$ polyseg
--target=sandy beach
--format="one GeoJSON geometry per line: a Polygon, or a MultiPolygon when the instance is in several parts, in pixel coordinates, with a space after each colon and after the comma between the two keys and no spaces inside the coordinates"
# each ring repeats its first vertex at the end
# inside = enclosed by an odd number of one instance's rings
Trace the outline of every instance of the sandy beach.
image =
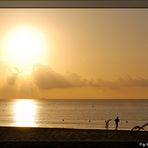
{"type": "Polygon", "coordinates": [[[128,143],[133,143],[137,145],[139,148],[139,143],[142,142],[147,142],[148,144],[148,132],[146,131],[132,131],[134,132],[123,130],[105,130],[95,129],[97,130],[91,129],[74,129],[54,128],[43,128],[23,127],[0,127],[0,142],[1,146],[6,147],[11,145],[12,148],[13,144],[15,148],[18,145],[23,143],[24,148],[26,143],[27,144],[31,144],[29,145],[32,146],[38,144],[46,146],[47,145],[56,143],[56,147],[60,142],[60,147],[62,147],[62,143],[64,148],[65,147],[69,147],[68,145],[64,145],[64,144],[68,143],[70,144],[75,143],[75,147],[76,145],[82,147],[83,147],[83,145],[89,146],[90,142],[91,144],[100,144],[111,145],[109,144],[115,145],[117,144],[124,143],[124,145],[122,144],[122,146],[126,147],[128,143]]]}
{"type": "Polygon", "coordinates": [[[148,132],[146,131],[132,131],[134,132],[123,130],[105,130],[95,129],[97,130],[91,129],[77,129],[51,128],[47,128],[19,127],[0,127],[0,141],[25,141],[50,141],[95,141],[100,141],[98,142],[105,141],[126,142],[148,141],[148,132]]]}

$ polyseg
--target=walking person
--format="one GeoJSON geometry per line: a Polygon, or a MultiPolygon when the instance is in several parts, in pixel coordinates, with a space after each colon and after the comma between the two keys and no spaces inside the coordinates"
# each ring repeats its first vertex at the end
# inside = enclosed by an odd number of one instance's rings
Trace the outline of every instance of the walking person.
{"type": "Polygon", "coordinates": [[[119,129],[118,128],[118,124],[120,120],[118,116],[117,116],[115,120],[114,120],[116,125],[115,130],[119,129]]]}

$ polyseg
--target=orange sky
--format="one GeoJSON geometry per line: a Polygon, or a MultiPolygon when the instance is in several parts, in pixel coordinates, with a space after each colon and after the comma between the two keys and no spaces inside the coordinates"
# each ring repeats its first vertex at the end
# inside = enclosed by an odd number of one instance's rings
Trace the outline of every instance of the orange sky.
{"type": "Polygon", "coordinates": [[[147,67],[148,59],[148,9],[0,9],[0,18],[1,22],[0,29],[0,70],[1,68],[0,78],[1,82],[0,87],[0,98],[48,98],[85,99],[113,98],[117,99],[124,98],[148,98],[148,71],[147,67]],[[27,28],[33,28],[21,31],[18,29],[23,26],[27,26],[27,28]],[[10,36],[10,31],[13,34],[10,36]],[[43,39],[42,43],[39,42],[43,39]]]}

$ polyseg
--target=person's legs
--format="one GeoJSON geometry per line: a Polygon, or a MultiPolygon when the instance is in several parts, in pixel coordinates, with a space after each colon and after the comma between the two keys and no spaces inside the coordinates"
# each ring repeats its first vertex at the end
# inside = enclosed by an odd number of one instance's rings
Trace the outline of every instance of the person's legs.
{"type": "Polygon", "coordinates": [[[106,129],[108,129],[108,123],[106,126],[106,129]]]}
{"type": "Polygon", "coordinates": [[[115,121],[116,127],[115,129],[117,130],[118,126],[118,123],[116,122],[115,121]]]}
{"type": "Polygon", "coordinates": [[[116,130],[118,127],[118,123],[116,123],[116,130]]]}

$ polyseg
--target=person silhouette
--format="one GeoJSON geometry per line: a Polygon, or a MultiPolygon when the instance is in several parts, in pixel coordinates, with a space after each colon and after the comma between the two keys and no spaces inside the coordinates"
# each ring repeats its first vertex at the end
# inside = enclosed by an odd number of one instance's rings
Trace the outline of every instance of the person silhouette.
{"type": "Polygon", "coordinates": [[[108,131],[109,122],[113,119],[107,119],[109,120],[105,121],[105,127],[108,131]]]}
{"type": "Polygon", "coordinates": [[[119,129],[118,128],[118,124],[120,120],[118,116],[117,116],[115,120],[114,120],[116,125],[115,130],[119,129]]]}

